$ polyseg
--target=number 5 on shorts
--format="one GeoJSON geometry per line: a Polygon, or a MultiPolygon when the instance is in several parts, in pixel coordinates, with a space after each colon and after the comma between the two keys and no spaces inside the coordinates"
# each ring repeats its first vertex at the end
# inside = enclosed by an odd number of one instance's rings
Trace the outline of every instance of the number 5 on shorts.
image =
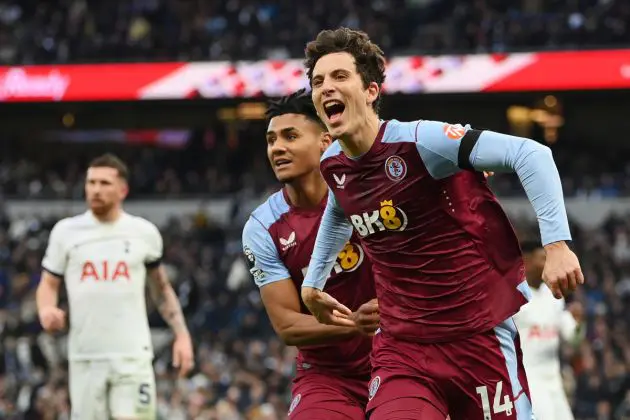
{"type": "Polygon", "coordinates": [[[481,398],[482,407],[484,415],[484,420],[492,420],[492,414],[499,414],[505,412],[508,416],[512,416],[513,404],[508,393],[503,398],[503,402],[501,402],[501,397],[503,389],[503,382],[499,381],[496,385],[496,390],[493,401],[492,411],[491,411],[488,388],[487,386],[480,386],[476,388],[476,392],[481,398]]]}
{"type": "Polygon", "coordinates": [[[142,383],[139,387],[139,403],[142,405],[146,405],[150,404],[151,400],[150,384],[146,383],[142,383]]]}

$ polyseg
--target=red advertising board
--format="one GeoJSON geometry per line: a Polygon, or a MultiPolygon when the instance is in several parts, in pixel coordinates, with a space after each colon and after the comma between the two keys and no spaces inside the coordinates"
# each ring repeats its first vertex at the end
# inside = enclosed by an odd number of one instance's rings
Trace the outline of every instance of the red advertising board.
{"type": "MultiPolygon", "coordinates": [[[[209,98],[223,98],[269,96],[280,96],[308,86],[300,59],[292,60],[245,62],[148,63],[32,66],[12,67],[0,66],[0,102],[87,101],[166,99],[184,99],[196,94],[209,98]]],[[[591,51],[469,55],[465,56],[412,56],[392,58],[388,64],[384,91],[390,93],[455,93],[621,89],[630,89],[630,50],[591,51]]]]}

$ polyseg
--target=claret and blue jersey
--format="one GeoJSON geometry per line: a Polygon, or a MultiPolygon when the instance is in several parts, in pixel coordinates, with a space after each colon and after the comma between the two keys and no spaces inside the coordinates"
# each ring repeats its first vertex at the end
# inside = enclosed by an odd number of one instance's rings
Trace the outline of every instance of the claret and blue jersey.
{"type": "MultiPolygon", "coordinates": [[[[271,196],[252,213],[243,230],[243,248],[250,267],[250,271],[257,285],[263,287],[274,282],[291,279],[299,291],[311,257],[317,232],[326,203],[325,198],[320,205],[310,209],[291,206],[284,190],[280,190],[271,196]]],[[[327,274],[329,281],[326,287],[326,291],[349,307],[354,310],[375,297],[374,283],[370,264],[366,259],[358,237],[355,236],[344,242],[342,250],[335,256],[333,265],[327,274]]],[[[370,369],[369,358],[372,340],[362,335],[347,340],[331,344],[301,347],[297,366],[311,366],[348,375],[357,375],[369,373],[370,369]]],[[[302,312],[306,314],[310,313],[302,303],[302,312]]]]}
{"type": "Polygon", "coordinates": [[[493,328],[515,313],[526,301],[528,289],[524,279],[520,248],[509,220],[478,170],[515,171],[519,176],[539,218],[544,243],[570,239],[560,184],[547,181],[558,175],[549,149],[531,140],[434,121],[401,122],[393,120],[382,122],[377,138],[369,151],[357,158],[346,157],[337,141],[323,155],[321,163],[322,173],[331,190],[305,285],[322,287],[331,258],[354,230],[361,239],[366,254],[373,264],[383,330],[402,339],[425,342],[455,339],[493,328]],[[532,177],[537,170],[545,176],[532,177]]]}

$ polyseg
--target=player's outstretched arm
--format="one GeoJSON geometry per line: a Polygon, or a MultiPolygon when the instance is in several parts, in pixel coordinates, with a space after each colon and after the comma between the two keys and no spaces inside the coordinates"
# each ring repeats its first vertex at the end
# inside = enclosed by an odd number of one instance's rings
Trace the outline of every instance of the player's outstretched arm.
{"type": "Polygon", "coordinates": [[[455,126],[434,121],[420,121],[415,128],[416,143],[420,154],[431,175],[436,178],[442,178],[453,174],[462,169],[502,172],[516,172],[537,215],[543,244],[547,253],[547,262],[544,269],[543,278],[557,299],[573,290],[585,281],[577,258],[566,243],[571,237],[563,196],[561,180],[550,149],[530,139],[522,138],[485,130],[477,130],[459,125],[455,126]]]}
{"type": "Polygon", "coordinates": [[[342,210],[336,201],[333,192],[329,191],[327,204],[318,232],[312,256],[309,265],[308,271],[303,283],[301,293],[302,299],[308,308],[319,321],[325,324],[354,327],[354,322],[350,319],[353,312],[323,291],[327,279],[339,254],[352,235],[352,226],[346,219],[342,210]]]}
{"type": "Polygon", "coordinates": [[[190,372],[194,365],[194,360],[192,342],[190,336],[179,300],[169,280],[164,268],[161,264],[148,270],[149,291],[161,315],[170,327],[175,336],[175,341],[173,345],[173,366],[179,369],[180,376],[184,376],[190,372]]]}

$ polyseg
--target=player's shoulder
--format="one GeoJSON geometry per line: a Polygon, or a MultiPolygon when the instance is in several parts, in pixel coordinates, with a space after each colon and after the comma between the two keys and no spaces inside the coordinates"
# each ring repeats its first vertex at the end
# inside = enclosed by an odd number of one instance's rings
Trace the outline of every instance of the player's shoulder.
{"type": "Polygon", "coordinates": [[[334,157],[339,155],[343,153],[341,147],[341,146],[338,140],[335,140],[324,152],[321,157],[320,162],[324,162],[326,160],[334,157]]]}
{"type": "Polygon", "coordinates": [[[448,138],[456,140],[461,138],[470,129],[470,125],[452,124],[447,122],[434,120],[420,119],[419,120],[407,121],[389,120],[383,134],[382,143],[420,142],[429,139],[437,139],[448,138]]]}
{"type": "Polygon", "coordinates": [[[63,218],[57,221],[54,225],[52,231],[54,233],[58,233],[60,234],[72,231],[79,230],[83,229],[93,223],[88,212],[76,215],[63,218]]]}
{"type": "Polygon", "coordinates": [[[404,143],[415,142],[416,138],[416,132],[418,124],[424,120],[410,121],[402,121],[394,119],[382,121],[381,132],[382,133],[381,142],[386,144],[393,143],[404,143]]]}
{"type": "MultiPolygon", "coordinates": [[[[391,120],[382,120],[380,123],[379,135],[382,143],[415,142],[415,134],[418,124],[425,120],[409,121],[401,121],[393,119],[391,120]]],[[[335,140],[327,149],[323,154],[320,161],[323,162],[328,159],[335,157],[343,153],[339,141],[335,140]]]]}
{"type": "Polygon", "coordinates": [[[244,231],[261,229],[266,231],[284,215],[290,211],[290,206],[286,200],[283,191],[279,190],[270,196],[261,204],[253,210],[247,222],[246,223],[244,231]]]}
{"type": "Polygon", "coordinates": [[[143,234],[150,234],[148,235],[160,234],[159,229],[154,223],[140,216],[133,215],[126,212],[124,215],[126,223],[125,222],[126,228],[130,227],[136,232],[143,234]]]}

